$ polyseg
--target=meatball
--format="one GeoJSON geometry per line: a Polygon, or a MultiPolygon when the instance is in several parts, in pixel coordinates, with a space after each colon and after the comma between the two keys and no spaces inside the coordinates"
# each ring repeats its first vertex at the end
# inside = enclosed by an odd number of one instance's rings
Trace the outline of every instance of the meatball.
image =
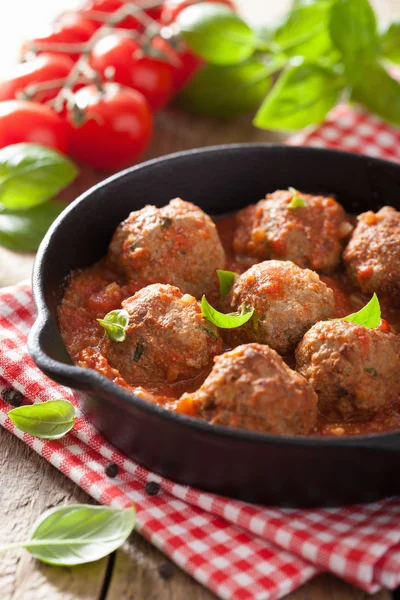
{"type": "Polygon", "coordinates": [[[153,206],[146,206],[141,210],[133,212],[118,227],[110,243],[108,256],[111,263],[119,268],[129,280],[141,279],[148,283],[170,283],[180,288],[182,292],[191,294],[198,298],[204,293],[210,292],[217,287],[216,270],[224,267],[225,255],[215,225],[209,216],[196,206],[180,199],[174,199],[166,206],[160,209],[153,206]]]}
{"type": "Polygon", "coordinates": [[[171,285],[153,284],[141,289],[133,296],[123,301],[121,306],[129,313],[129,321],[126,333],[126,339],[122,342],[115,342],[107,338],[103,340],[101,351],[111,366],[116,369],[128,383],[166,381],[170,382],[194,377],[211,364],[214,356],[222,350],[222,344],[217,328],[203,318],[199,304],[193,296],[181,293],[179,289],[171,285]]]}
{"type": "Polygon", "coordinates": [[[395,298],[400,299],[400,212],[389,206],[385,206],[375,214],[371,211],[361,214],[358,218],[358,222],[351,239],[343,255],[347,271],[350,276],[359,286],[364,293],[382,292],[390,294],[395,298]]]}
{"type": "Polygon", "coordinates": [[[194,414],[212,423],[267,433],[282,434],[307,434],[315,426],[317,415],[317,396],[303,377],[289,368],[278,354],[266,345],[254,344],[245,344],[214,358],[215,366],[199,390],[191,394],[184,394],[180,402],[186,404],[191,401],[194,414]]]}
{"type": "Polygon", "coordinates": [[[327,319],[334,313],[334,295],[331,289],[321,281],[317,273],[307,269],[302,269],[291,262],[271,260],[253,266],[237,278],[227,299],[226,303],[229,311],[240,309],[241,305],[254,308],[254,315],[245,325],[229,331],[227,339],[232,342],[257,342],[267,344],[283,355],[293,350],[308,329],[317,321],[327,319]]]}
{"type": "Polygon", "coordinates": [[[360,420],[370,417],[389,403],[400,399],[400,337],[380,330],[370,329],[345,321],[337,321],[319,322],[308,331],[296,349],[296,359],[297,369],[310,383],[318,395],[318,407],[321,413],[331,419],[360,420]]]}
{"type": "Polygon", "coordinates": [[[290,260],[301,267],[328,272],[332,271],[339,263],[345,240],[352,231],[352,227],[341,205],[332,198],[305,194],[299,194],[304,200],[307,206],[290,209],[288,205],[293,198],[294,193],[290,191],[278,190],[256,204],[249,206],[238,213],[236,230],[233,243],[236,254],[258,258],[263,260],[268,259],[290,260]]]}

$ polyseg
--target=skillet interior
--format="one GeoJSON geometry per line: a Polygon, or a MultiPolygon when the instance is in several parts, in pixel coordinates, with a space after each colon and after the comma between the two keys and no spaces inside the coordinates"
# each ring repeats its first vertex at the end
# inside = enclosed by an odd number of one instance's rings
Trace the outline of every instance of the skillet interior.
{"type": "Polygon", "coordinates": [[[291,185],[308,193],[333,193],[349,212],[358,213],[390,204],[400,210],[400,167],[392,163],[337,151],[269,145],[232,145],[184,152],[133,167],[91,189],[67,209],[54,224],[41,245],[35,265],[33,280],[34,295],[39,314],[30,336],[29,347],[32,356],[40,368],[56,381],[87,392],[84,402],[88,416],[111,443],[145,466],[174,480],[207,490],[255,502],[294,506],[330,505],[370,500],[400,492],[400,484],[397,476],[400,459],[400,432],[343,439],[280,437],[218,427],[166,411],[132,396],[97,373],[72,366],[57,327],[56,307],[62,295],[66,276],[71,270],[92,264],[104,255],[113,231],[129,212],[148,204],[165,205],[171,198],[179,196],[198,205],[211,215],[235,211],[261,198],[268,192],[291,185]]]}

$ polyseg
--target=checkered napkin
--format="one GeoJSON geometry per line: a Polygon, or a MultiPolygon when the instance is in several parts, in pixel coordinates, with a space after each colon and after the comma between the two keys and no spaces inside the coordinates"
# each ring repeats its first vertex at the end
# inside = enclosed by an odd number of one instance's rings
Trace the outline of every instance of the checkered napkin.
{"type": "MultiPolygon", "coordinates": [[[[26,339],[34,319],[34,308],[29,284],[20,285],[0,291],[0,398],[10,386],[23,394],[27,402],[64,398],[74,403],[78,417],[73,430],[60,440],[47,441],[34,438],[15,429],[7,414],[11,406],[0,399],[0,423],[30,446],[102,504],[124,507],[134,502],[137,509],[137,529],[173,561],[221,598],[232,600],[272,600],[282,597],[320,572],[329,571],[369,592],[375,592],[383,587],[393,589],[400,584],[400,500],[388,499],[370,504],[343,508],[311,510],[277,509],[252,505],[206,493],[173,483],[139,466],[108,444],[85,419],[79,407],[79,394],[52,382],[39,371],[27,354],[26,339]],[[105,472],[105,467],[111,461],[119,466],[117,477],[110,479],[105,472]],[[155,497],[146,493],[146,484],[151,481],[160,483],[160,491],[155,497]]],[[[295,137],[290,143],[326,147],[338,147],[400,161],[400,131],[388,126],[378,119],[360,110],[338,107],[324,125],[295,137]]]]}

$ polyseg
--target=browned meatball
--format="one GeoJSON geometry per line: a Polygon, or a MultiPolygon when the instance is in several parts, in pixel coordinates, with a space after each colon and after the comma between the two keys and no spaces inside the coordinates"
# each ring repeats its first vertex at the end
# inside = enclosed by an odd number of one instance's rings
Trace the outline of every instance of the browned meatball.
{"type": "Polygon", "coordinates": [[[199,390],[191,394],[184,394],[180,402],[187,405],[191,401],[194,414],[212,423],[262,432],[278,434],[307,434],[315,426],[317,414],[317,396],[304,378],[290,369],[276,352],[267,346],[258,344],[246,344],[238,347],[215,358],[214,368],[199,390]]]}
{"type": "Polygon", "coordinates": [[[328,272],[334,269],[340,261],[341,252],[346,238],[350,233],[352,228],[341,205],[332,198],[298,193],[308,206],[289,209],[288,205],[294,197],[291,191],[278,190],[256,204],[249,206],[237,214],[237,227],[234,239],[234,249],[237,254],[262,259],[272,258],[292,261],[301,267],[328,272]]]}
{"type": "Polygon", "coordinates": [[[270,260],[253,266],[237,278],[226,302],[229,311],[238,311],[242,304],[254,308],[254,316],[244,325],[228,332],[228,339],[232,342],[257,342],[267,344],[283,355],[293,350],[308,329],[317,321],[329,318],[334,312],[334,296],[332,290],[321,281],[317,273],[307,269],[302,269],[290,261],[282,261],[270,260]]]}
{"type": "Polygon", "coordinates": [[[330,321],[318,323],[308,331],[296,349],[296,359],[297,369],[311,383],[319,398],[318,406],[321,413],[332,419],[341,418],[345,420],[358,420],[370,417],[389,403],[400,399],[400,337],[380,330],[370,329],[345,321],[330,321]]]}
{"type": "Polygon", "coordinates": [[[132,280],[139,279],[149,283],[170,283],[180,288],[182,292],[189,293],[198,298],[204,293],[212,291],[217,285],[216,270],[224,267],[225,255],[215,225],[209,216],[196,206],[180,199],[174,199],[166,206],[160,209],[153,206],[146,206],[142,209],[132,213],[117,229],[111,241],[108,255],[111,262],[122,270],[127,278],[132,280]]]}
{"type": "Polygon", "coordinates": [[[390,294],[394,297],[400,299],[400,212],[389,206],[380,209],[376,214],[370,211],[362,214],[358,217],[358,222],[351,239],[343,255],[348,274],[357,282],[364,293],[382,292],[390,294]]]}
{"type": "Polygon", "coordinates": [[[171,285],[153,284],[142,289],[133,296],[122,302],[122,308],[126,310],[130,316],[125,342],[115,342],[105,337],[101,350],[111,366],[119,371],[123,378],[129,383],[148,381],[165,381],[172,382],[193,377],[210,365],[214,356],[222,350],[222,344],[217,328],[203,318],[199,304],[196,299],[188,294],[182,294],[179,289],[171,285]]]}

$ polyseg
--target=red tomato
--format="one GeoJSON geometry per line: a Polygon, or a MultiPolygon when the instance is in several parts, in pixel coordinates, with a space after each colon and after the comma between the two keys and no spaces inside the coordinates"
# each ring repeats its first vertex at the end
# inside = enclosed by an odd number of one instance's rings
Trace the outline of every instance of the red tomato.
{"type": "Polygon", "coordinates": [[[152,115],[146,100],[138,91],[120,87],[116,84],[107,82],[104,87],[104,92],[100,93],[94,85],[86,86],[80,89],[75,95],[77,107],[85,111],[86,119],[79,128],[74,124],[73,116],[70,112],[67,117],[70,125],[71,145],[71,153],[79,160],[100,170],[117,170],[129,165],[137,159],[147,146],[152,134],[152,115]]]}
{"type": "MultiPolygon", "coordinates": [[[[30,51],[35,51],[35,46],[42,48],[36,51],[37,54],[45,52],[49,52],[53,54],[59,54],[58,53],[53,44],[83,44],[88,41],[96,30],[96,25],[91,21],[76,13],[71,13],[65,15],[56,23],[51,31],[44,35],[25,42],[20,50],[23,57],[30,51]]],[[[66,53],[66,55],[75,61],[79,57],[79,53],[66,53]]],[[[62,51],[60,54],[65,55],[62,51]]]]}
{"type": "MultiPolygon", "coordinates": [[[[161,22],[168,24],[175,20],[181,11],[186,8],[192,4],[198,3],[200,0],[166,0],[161,14],[161,22]]],[[[233,2],[229,0],[202,0],[204,2],[211,2],[223,4],[235,10],[235,6],[233,2]]]]}
{"type": "Polygon", "coordinates": [[[67,153],[69,144],[69,129],[66,121],[45,105],[35,103],[26,101],[8,100],[0,103],[0,148],[13,144],[23,142],[27,142],[39,144],[53,148],[65,154],[67,153]]]}
{"type": "Polygon", "coordinates": [[[194,74],[202,65],[203,61],[192,53],[185,47],[180,51],[173,49],[168,42],[160,37],[155,37],[152,42],[153,46],[164,53],[171,60],[168,64],[173,77],[174,87],[176,92],[182,89],[194,74]]]}
{"type": "MultiPolygon", "coordinates": [[[[88,19],[92,18],[90,12],[101,12],[110,14],[115,12],[125,4],[124,0],[89,0],[79,12],[88,19]]],[[[119,23],[118,23],[117,27],[128,29],[143,29],[143,25],[133,16],[129,16],[119,23]]],[[[145,11],[148,16],[156,20],[159,20],[161,16],[161,7],[149,9],[145,11]]],[[[98,28],[102,25],[102,21],[93,20],[98,28]]],[[[141,4],[141,0],[136,0],[136,4],[141,4]]],[[[142,0],[144,4],[148,0],[142,0]]]]}
{"type": "Polygon", "coordinates": [[[174,90],[173,78],[170,66],[166,61],[153,58],[144,55],[139,45],[131,38],[114,33],[101,39],[94,47],[90,60],[90,65],[104,76],[108,68],[114,68],[114,80],[118,83],[138,90],[146,97],[152,109],[157,110],[166,105],[172,97],[174,90]]]}
{"type": "MultiPolygon", "coordinates": [[[[0,101],[15,99],[17,92],[21,92],[29,86],[37,83],[53,81],[66,78],[74,64],[71,58],[67,56],[47,54],[43,54],[25,63],[18,64],[8,78],[0,81],[0,101]]],[[[58,93],[59,88],[54,88],[40,91],[34,95],[33,99],[37,102],[45,102],[53,98],[58,93]]]]}

